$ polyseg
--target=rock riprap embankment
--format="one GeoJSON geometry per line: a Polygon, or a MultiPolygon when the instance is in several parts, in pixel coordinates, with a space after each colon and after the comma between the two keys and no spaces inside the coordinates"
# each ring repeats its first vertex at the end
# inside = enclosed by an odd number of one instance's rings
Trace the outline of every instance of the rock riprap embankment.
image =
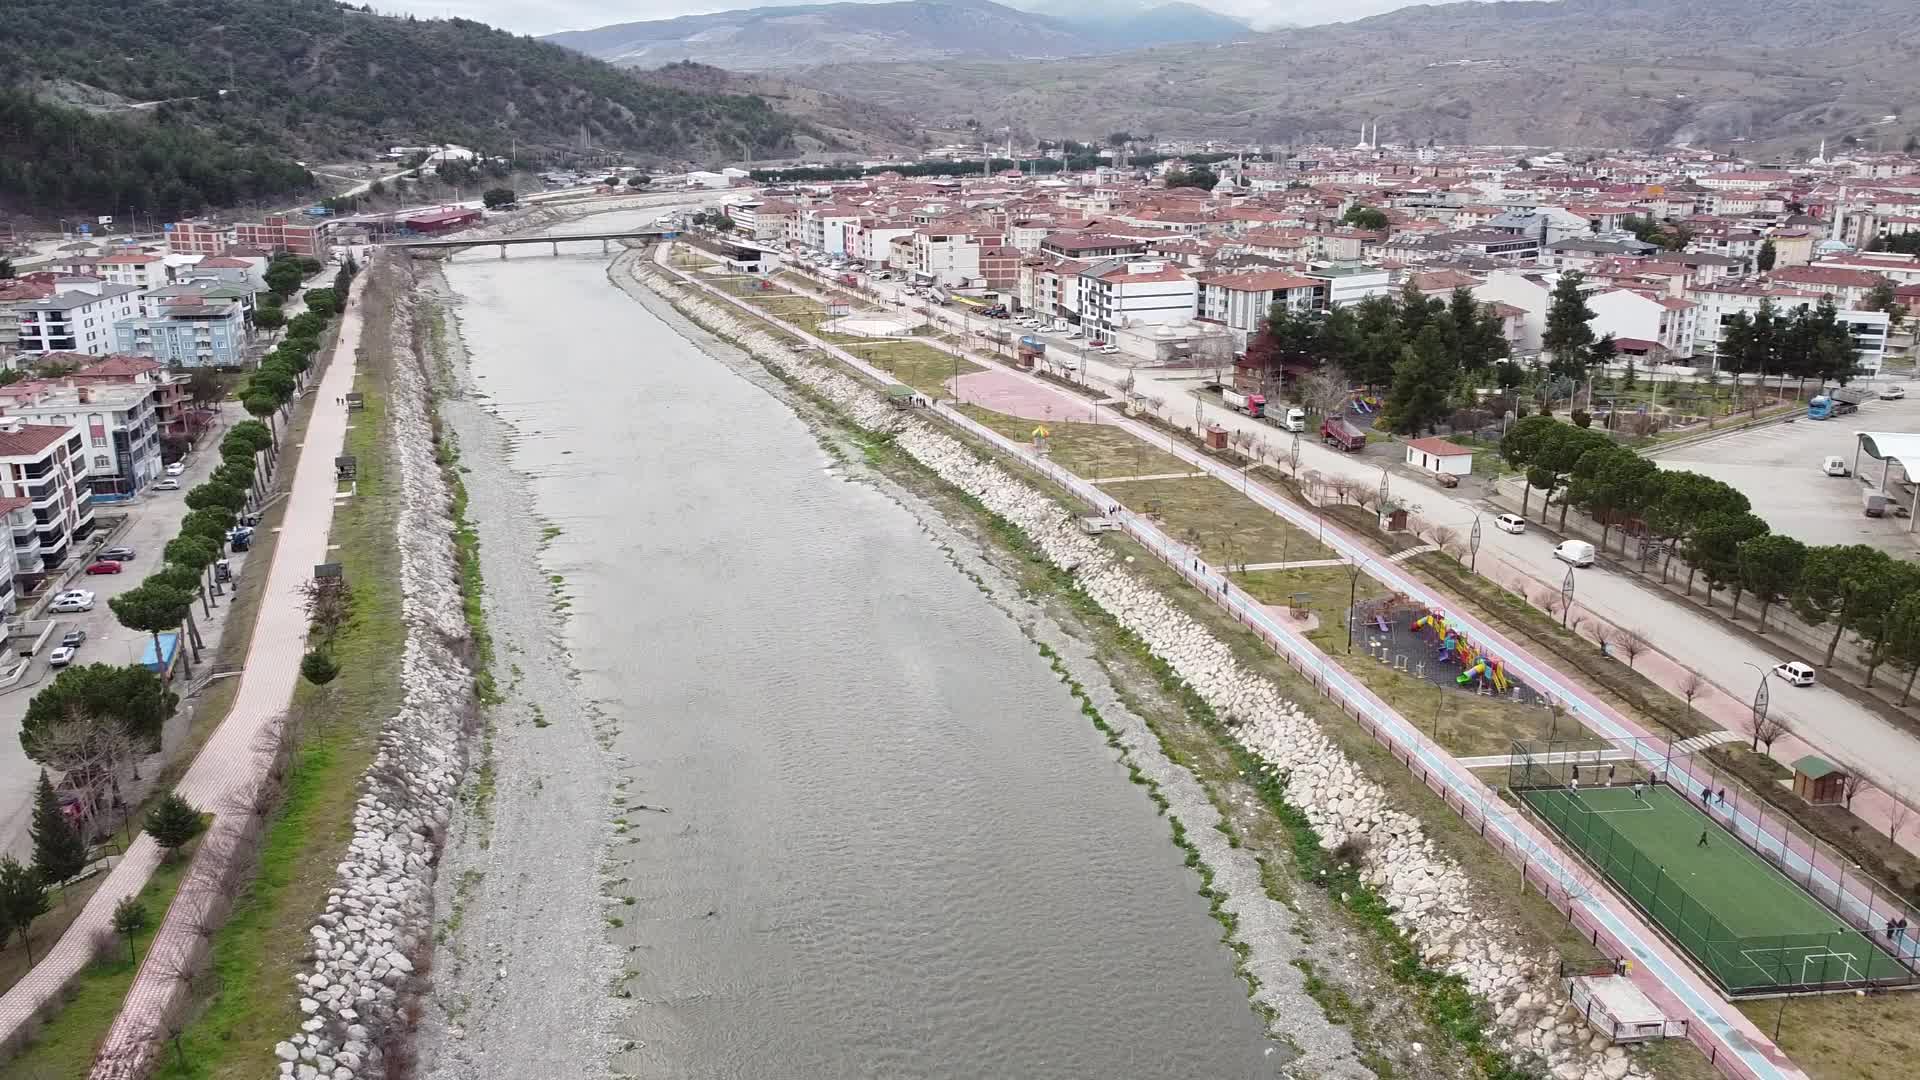
{"type": "MultiPolygon", "coordinates": [[[[399,507],[394,529],[400,555],[400,578],[406,639],[400,680],[405,693],[399,708],[383,725],[380,744],[354,812],[354,832],[323,912],[311,927],[311,970],[296,976],[302,1029],[274,1047],[281,1075],[304,1080],[352,1080],[386,1075],[387,1060],[410,1034],[401,1010],[421,990],[414,960],[427,953],[435,865],[465,764],[464,742],[475,708],[469,649],[448,488],[436,458],[428,380],[415,359],[396,355],[386,408],[393,457],[386,473],[399,483],[399,507]]],[[[412,340],[411,304],[396,299],[392,341],[412,340]]],[[[368,582],[358,588],[390,588],[396,583],[368,582]]]]}
{"type": "Polygon", "coordinates": [[[1229,646],[1126,568],[1125,563],[1084,532],[1060,504],[941,429],[936,422],[902,413],[867,385],[830,364],[802,358],[744,314],[718,302],[689,295],[655,270],[642,270],[639,275],[697,320],[816,393],[864,428],[892,432],[896,446],[1024,533],[1053,564],[1073,574],[1076,586],[1136,636],[1231,725],[1242,745],[1285,777],[1286,799],[1305,814],[1329,849],[1351,843],[1366,881],[1394,908],[1392,918],[1433,966],[1458,977],[1496,1014],[1503,1049],[1519,1057],[1537,1057],[1557,1080],[1618,1080],[1649,1075],[1620,1049],[1610,1047],[1568,1014],[1550,959],[1511,943],[1518,935],[1475,914],[1472,886],[1458,865],[1427,837],[1418,819],[1392,806],[1387,792],[1356,767],[1310,715],[1264,678],[1238,663],[1229,646]]]}

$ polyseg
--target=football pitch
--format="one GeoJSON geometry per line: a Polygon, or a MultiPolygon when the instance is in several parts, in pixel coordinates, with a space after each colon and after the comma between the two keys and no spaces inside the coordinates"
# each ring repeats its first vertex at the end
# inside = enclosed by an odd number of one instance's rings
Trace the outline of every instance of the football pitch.
{"type": "Polygon", "coordinates": [[[1610,880],[1731,992],[1753,992],[1775,988],[1832,986],[1911,976],[1907,969],[1882,946],[1844,922],[1764,859],[1663,784],[1643,787],[1639,795],[1625,785],[1571,790],[1555,786],[1518,792],[1561,835],[1576,845],[1610,880]]]}

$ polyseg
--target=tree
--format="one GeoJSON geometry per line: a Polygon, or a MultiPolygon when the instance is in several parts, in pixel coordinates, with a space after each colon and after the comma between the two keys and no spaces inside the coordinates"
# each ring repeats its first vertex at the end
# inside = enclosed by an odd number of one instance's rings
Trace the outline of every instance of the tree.
{"type": "MultiPolygon", "coordinates": [[[[1500,442],[1499,452],[1504,462],[1512,469],[1529,470],[1542,451],[1546,442],[1561,425],[1548,416],[1522,417],[1509,427],[1500,442]]],[[[1523,490],[1523,503],[1520,516],[1525,516],[1532,486],[1530,482],[1523,490]]]]}
{"type": "Polygon", "coordinates": [[[638,174],[628,178],[627,185],[633,188],[639,188],[649,186],[652,181],[651,177],[643,174],[638,174]]]}
{"type": "Polygon", "coordinates": [[[298,290],[303,279],[298,266],[284,263],[277,263],[269,266],[264,275],[268,288],[275,294],[283,298],[290,296],[298,290]]]}
{"type": "Polygon", "coordinates": [[[200,833],[204,827],[202,813],[176,792],[170,792],[149,812],[143,828],[163,850],[165,858],[170,862],[178,850],[200,833]]]}
{"type": "Polygon", "coordinates": [[[304,295],[304,299],[310,310],[319,310],[334,311],[336,304],[336,295],[333,289],[329,287],[309,289],[304,295]]]}
{"type": "Polygon", "coordinates": [[[270,395],[265,393],[251,393],[244,399],[243,406],[249,414],[257,418],[263,418],[271,425],[273,416],[280,407],[280,402],[270,395]]]}
{"type": "Polygon", "coordinates": [[[1788,726],[1784,718],[1778,714],[1769,712],[1765,714],[1750,712],[1747,726],[1752,739],[1751,749],[1757,753],[1764,747],[1769,756],[1773,743],[1788,731],[1788,726]]]}
{"type": "Polygon", "coordinates": [[[1904,707],[1910,698],[1916,675],[1920,673],[1920,592],[1902,597],[1891,614],[1894,630],[1891,636],[1892,658],[1908,672],[1899,704],[1904,707]]]}
{"type": "Polygon", "coordinates": [[[1584,276],[1576,270],[1561,273],[1552,292],[1541,345],[1553,355],[1550,368],[1554,373],[1578,379],[1584,376],[1589,362],[1589,350],[1595,339],[1590,323],[1594,314],[1586,302],[1583,288],[1584,276]]]}
{"type": "Polygon", "coordinates": [[[1808,552],[1807,546],[1792,537],[1776,534],[1756,536],[1740,544],[1738,553],[1740,578],[1745,590],[1755,596],[1761,604],[1758,628],[1765,632],[1767,611],[1772,605],[1786,598],[1798,583],[1808,552]]]}
{"type": "Polygon", "coordinates": [[[1905,308],[1899,300],[1893,282],[1883,277],[1871,289],[1862,305],[1864,310],[1888,313],[1891,326],[1898,328],[1904,321],[1906,312],[1905,308]]]}
{"type": "Polygon", "coordinates": [[[482,196],[483,206],[489,210],[497,210],[514,206],[517,202],[517,195],[511,188],[503,187],[493,187],[484,191],[482,196]]]}
{"type": "Polygon", "coordinates": [[[126,895],[117,903],[112,914],[112,928],[127,941],[130,964],[137,960],[134,949],[134,938],[150,925],[150,914],[136,895],[126,895]]]}
{"type": "Polygon", "coordinates": [[[40,771],[30,834],[33,845],[33,869],[45,885],[55,885],[74,877],[88,864],[88,850],[84,839],[65,815],[46,771],[43,767],[40,771]]]}
{"type": "Polygon", "coordinates": [[[1901,599],[1920,591],[1920,568],[1906,562],[1889,560],[1884,580],[1875,581],[1872,591],[1863,602],[1868,609],[1859,631],[1867,647],[1864,659],[1867,666],[1864,686],[1871,688],[1877,668],[1894,653],[1894,643],[1913,631],[1898,622],[1903,614],[1901,599]]]}
{"type": "Polygon", "coordinates": [[[0,257],[0,280],[13,280],[16,276],[16,272],[10,258],[0,257]]]}
{"type": "Polygon", "coordinates": [[[1869,788],[1870,784],[1864,775],[1849,770],[1842,773],[1840,785],[1844,808],[1850,811],[1852,802],[1858,794],[1869,788]]]}
{"type": "Polygon", "coordinates": [[[1763,241],[1756,257],[1756,268],[1763,273],[1771,271],[1775,266],[1777,259],[1777,251],[1775,242],[1769,237],[1763,241]]]}
{"type": "Polygon", "coordinates": [[[33,962],[29,933],[32,922],[49,909],[46,886],[33,870],[20,864],[12,855],[0,856],[0,925],[12,927],[28,950],[29,964],[33,962]]]}
{"type": "Polygon", "coordinates": [[[1387,215],[1379,209],[1362,204],[1356,203],[1349,207],[1341,219],[1342,224],[1370,231],[1382,231],[1387,229],[1390,223],[1387,215]]]}
{"type": "Polygon", "coordinates": [[[1705,573],[1708,586],[1707,603],[1712,606],[1712,593],[1730,585],[1736,588],[1733,603],[1737,609],[1739,595],[1748,587],[1742,572],[1742,544],[1768,533],[1768,526],[1763,520],[1749,513],[1715,512],[1704,516],[1700,524],[1689,532],[1683,544],[1683,554],[1690,568],[1686,591],[1690,597],[1694,572],[1705,573]]]}
{"type": "MultiPolygon", "coordinates": [[[[1582,458],[1591,449],[1614,446],[1611,439],[1603,433],[1576,428],[1543,418],[1553,424],[1538,446],[1527,475],[1528,485],[1540,488],[1545,494],[1541,521],[1545,522],[1548,505],[1582,458]]],[[[1560,524],[1564,530],[1568,503],[1562,500],[1560,524]]]]}
{"type": "Polygon", "coordinates": [[[329,683],[338,675],[338,667],[334,660],[324,652],[316,650],[306,653],[303,657],[301,665],[301,674],[309,682],[317,686],[329,683]]]}
{"type": "Polygon", "coordinates": [[[1404,358],[1405,331],[1396,299],[1390,296],[1372,296],[1353,306],[1350,336],[1351,354],[1344,361],[1356,382],[1368,386],[1385,385],[1392,379],[1395,366],[1404,358]]]}
{"type": "Polygon", "coordinates": [[[1423,329],[1414,344],[1407,347],[1402,362],[1396,366],[1385,412],[1393,431],[1411,435],[1430,430],[1448,411],[1447,389],[1451,386],[1457,373],[1448,354],[1444,336],[1439,325],[1430,325],[1423,329]]]}
{"type": "Polygon", "coordinates": [[[30,759],[58,769],[71,769],[74,763],[61,760],[54,754],[57,730],[78,719],[87,727],[100,720],[122,724],[126,733],[146,745],[157,748],[163,723],[172,716],[178,700],[156,673],[140,665],[115,666],[98,663],[66,667],[51,683],[41,688],[29,701],[20,731],[21,746],[30,759]]]}
{"type": "MultiPolygon", "coordinates": [[[[253,324],[256,329],[272,332],[283,327],[286,321],[284,310],[278,306],[260,306],[253,311],[252,318],[253,324]]],[[[195,375],[207,369],[197,369],[195,375]]]]}
{"type": "Polygon", "coordinates": [[[1645,507],[1647,499],[1657,487],[1661,470],[1651,461],[1625,448],[1608,444],[1594,446],[1586,450],[1576,462],[1569,485],[1568,500],[1581,508],[1602,525],[1601,549],[1605,549],[1609,532],[1626,518],[1637,515],[1645,507]]]}
{"type": "Polygon", "coordinates": [[[1504,335],[1500,318],[1489,308],[1481,304],[1468,288],[1462,287],[1454,290],[1447,303],[1447,322],[1458,369],[1470,373],[1480,373],[1496,362],[1505,360],[1510,355],[1510,347],[1504,335]]]}
{"type": "Polygon", "coordinates": [[[164,656],[159,637],[160,631],[180,628],[189,617],[192,601],[191,594],[167,584],[150,580],[135,588],[108,600],[109,606],[120,623],[130,629],[149,632],[153,640],[156,658],[164,656]]]}
{"type": "Polygon", "coordinates": [[[1696,670],[1688,668],[1674,689],[1684,697],[1686,714],[1690,728],[1692,717],[1692,705],[1696,698],[1705,692],[1709,684],[1705,678],[1696,670]]]}
{"type": "Polygon", "coordinates": [[[220,507],[237,514],[245,504],[245,493],[226,485],[209,481],[201,484],[188,492],[184,501],[190,509],[195,510],[211,507],[220,507]]]}
{"type": "Polygon", "coordinates": [[[1795,612],[1814,626],[1831,621],[1835,627],[1825,654],[1823,665],[1831,667],[1842,633],[1866,626],[1881,607],[1881,601],[1895,574],[1888,555],[1869,545],[1835,545],[1810,548],[1792,601],[1795,612]]]}
{"type": "Polygon", "coordinates": [[[1615,641],[1620,650],[1626,656],[1631,670],[1638,656],[1650,649],[1650,643],[1643,632],[1630,628],[1621,628],[1615,641]]]}

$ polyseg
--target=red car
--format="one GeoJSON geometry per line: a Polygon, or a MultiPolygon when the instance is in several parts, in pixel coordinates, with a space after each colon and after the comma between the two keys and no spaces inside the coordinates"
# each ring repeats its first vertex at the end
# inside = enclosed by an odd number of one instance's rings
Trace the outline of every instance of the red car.
{"type": "Polygon", "coordinates": [[[106,574],[117,574],[122,572],[123,567],[121,563],[116,561],[100,561],[87,566],[85,573],[89,575],[106,574]]]}

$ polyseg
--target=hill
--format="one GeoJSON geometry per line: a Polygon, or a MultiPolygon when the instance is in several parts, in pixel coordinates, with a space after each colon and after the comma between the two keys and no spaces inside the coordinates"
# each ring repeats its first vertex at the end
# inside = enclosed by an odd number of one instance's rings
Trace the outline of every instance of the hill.
{"type": "MultiPolygon", "coordinates": [[[[147,142],[203,149],[220,146],[272,150],[280,161],[362,159],[391,145],[452,141],[494,153],[592,148],[618,150],[658,163],[782,156],[802,150],[811,132],[753,96],[702,92],[645,81],[572,51],[469,21],[388,17],[322,0],[8,0],[6,32],[0,35],[0,85],[37,118],[35,141],[23,143],[20,129],[0,133],[0,161],[28,151],[37,175],[23,180],[19,162],[0,170],[0,201],[57,210],[129,205],[122,199],[101,203],[102,189],[128,187],[123,156],[96,153],[95,139],[39,140],[67,114],[55,105],[69,102],[95,114],[91,130],[115,147],[147,142]]],[[[177,166],[185,155],[170,153],[137,209],[165,215],[231,199],[240,193],[210,189],[177,166]]],[[[283,168],[251,185],[247,195],[298,190],[308,185],[304,170],[283,168]]]]}
{"type": "Polygon", "coordinates": [[[544,39],[621,65],[650,67],[688,60],[730,69],[756,71],[822,64],[924,61],[959,57],[1000,58],[1048,58],[1110,52],[1165,42],[1222,40],[1246,34],[1244,23],[1185,2],[1100,18],[1064,18],[1018,10],[987,0],[899,0],[889,3],[844,3],[756,8],[663,20],[635,22],[551,35],[544,39]]]}
{"type": "Polygon", "coordinates": [[[910,119],[881,106],[795,83],[775,74],[738,72],[685,61],[653,69],[633,69],[634,77],[650,83],[707,94],[750,95],[766,101],[771,107],[811,127],[820,141],[858,149],[864,154],[912,154],[925,143],[924,135],[910,119]]]}
{"type": "Polygon", "coordinates": [[[1232,43],[1162,47],[1118,56],[1053,60],[1040,64],[960,58],[936,66],[845,63],[792,72],[794,80],[858,97],[932,121],[956,115],[1060,136],[1088,138],[1110,130],[1233,137],[1269,142],[1351,142],[1360,122],[1378,117],[1383,138],[1422,142],[1648,146],[1680,142],[1727,147],[1738,137],[1755,153],[1785,152],[1850,135],[1898,149],[1920,118],[1920,31],[1905,0],[1561,0],[1417,6],[1349,23],[1244,34],[1232,43]]]}

